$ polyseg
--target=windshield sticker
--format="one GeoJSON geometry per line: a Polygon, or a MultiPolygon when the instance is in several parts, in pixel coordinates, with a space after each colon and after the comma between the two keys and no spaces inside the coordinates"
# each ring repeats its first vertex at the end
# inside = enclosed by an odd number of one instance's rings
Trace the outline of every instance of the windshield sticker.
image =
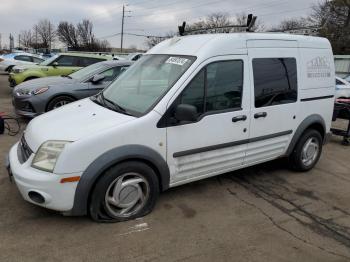
{"type": "Polygon", "coordinates": [[[178,57],[169,57],[165,63],[170,64],[174,64],[182,66],[189,61],[189,59],[178,57]]]}

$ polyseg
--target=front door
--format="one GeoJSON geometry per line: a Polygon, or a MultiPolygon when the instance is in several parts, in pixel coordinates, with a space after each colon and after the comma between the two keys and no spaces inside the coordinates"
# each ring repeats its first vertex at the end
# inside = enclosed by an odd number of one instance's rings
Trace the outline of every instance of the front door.
{"type": "Polygon", "coordinates": [[[242,55],[222,58],[209,59],[205,65],[197,69],[193,77],[179,95],[171,106],[169,110],[179,104],[187,104],[197,107],[197,121],[189,123],[174,123],[167,127],[167,159],[171,174],[170,181],[171,186],[177,185],[219,174],[239,168],[243,165],[249,131],[250,104],[249,77],[247,63],[247,57],[242,55]]]}
{"type": "Polygon", "coordinates": [[[253,91],[251,95],[252,107],[250,118],[250,131],[249,142],[246,155],[245,164],[250,165],[269,160],[279,157],[285,153],[297,125],[298,118],[297,95],[298,97],[297,78],[298,48],[265,48],[253,48],[249,49],[249,62],[251,69],[252,89],[253,91]]]}

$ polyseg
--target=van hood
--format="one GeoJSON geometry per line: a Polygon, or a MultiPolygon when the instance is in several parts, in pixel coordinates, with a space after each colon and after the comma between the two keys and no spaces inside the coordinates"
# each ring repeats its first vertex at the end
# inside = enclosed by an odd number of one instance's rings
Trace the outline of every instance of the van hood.
{"type": "Polygon", "coordinates": [[[37,151],[41,144],[49,140],[54,140],[75,141],[104,130],[121,125],[134,119],[135,117],[119,113],[103,107],[95,103],[88,98],[87,98],[64,106],[34,118],[28,125],[25,132],[25,138],[30,148],[35,152],[37,151]]]}

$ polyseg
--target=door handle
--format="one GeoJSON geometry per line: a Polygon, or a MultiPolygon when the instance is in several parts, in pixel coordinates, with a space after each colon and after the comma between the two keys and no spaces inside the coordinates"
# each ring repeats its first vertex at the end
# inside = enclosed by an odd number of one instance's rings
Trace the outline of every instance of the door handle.
{"type": "Polygon", "coordinates": [[[247,117],[246,115],[240,115],[242,116],[237,116],[232,118],[232,122],[244,121],[248,118],[247,117]]]}
{"type": "Polygon", "coordinates": [[[260,112],[255,114],[254,115],[255,120],[256,119],[260,118],[264,118],[268,115],[267,114],[266,112],[260,112]]]}

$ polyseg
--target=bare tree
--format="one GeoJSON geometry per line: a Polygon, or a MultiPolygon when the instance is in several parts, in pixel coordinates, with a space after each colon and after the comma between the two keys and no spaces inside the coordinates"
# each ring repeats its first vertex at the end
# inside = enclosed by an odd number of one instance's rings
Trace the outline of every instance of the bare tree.
{"type": "Polygon", "coordinates": [[[23,30],[22,32],[21,30],[20,37],[21,35],[20,41],[20,45],[25,48],[28,48],[33,47],[33,42],[32,31],[30,30],[23,30]]]}
{"type": "Polygon", "coordinates": [[[57,35],[59,40],[63,43],[69,48],[76,50],[79,50],[80,46],[78,37],[78,33],[76,28],[74,25],[74,24],[66,22],[67,21],[63,21],[61,22],[60,22],[57,28],[57,35]]]}
{"type": "Polygon", "coordinates": [[[350,0],[335,0],[331,1],[324,1],[313,6],[313,10],[310,18],[310,22],[320,27],[319,34],[320,36],[327,37],[330,41],[332,45],[334,53],[341,54],[346,54],[350,52],[350,0]]]}
{"type": "Polygon", "coordinates": [[[281,32],[294,30],[298,29],[303,28],[314,26],[314,25],[309,19],[302,17],[296,17],[298,18],[293,18],[285,19],[276,26],[272,27],[271,31],[281,31],[281,32]]]}
{"type": "Polygon", "coordinates": [[[40,45],[41,47],[50,49],[51,47],[52,42],[55,40],[55,35],[56,31],[55,30],[55,26],[47,19],[42,19],[44,20],[40,20],[37,25],[33,26],[36,30],[36,32],[40,41],[40,45]]]}
{"type": "Polygon", "coordinates": [[[87,48],[91,48],[95,42],[95,37],[93,33],[93,25],[91,21],[86,19],[79,23],[78,22],[77,29],[77,30],[81,44],[87,48]]]}
{"type": "Polygon", "coordinates": [[[106,40],[98,41],[100,40],[95,40],[96,44],[96,51],[106,52],[110,52],[111,50],[110,43],[106,40]]]}
{"type": "Polygon", "coordinates": [[[61,21],[57,28],[57,35],[59,40],[63,43],[69,48],[73,50],[80,51],[94,51],[107,52],[111,50],[109,42],[106,40],[98,40],[95,36],[93,32],[93,23],[89,20],[86,19],[76,25],[75,25],[66,21],[61,21]]]}
{"type": "Polygon", "coordinates": [[[174,32],[168,32],[168,33],[164,35],[166,36],[158,36],[160,37],[155,36],[151,36],[147,37],[147,41],[146,39],[145,44],[149,47],[147,48],[151,48],[153,47],[159,43],[166,39],[173,38],[171,37],[175,36],[175,34],[174,32]]]}

